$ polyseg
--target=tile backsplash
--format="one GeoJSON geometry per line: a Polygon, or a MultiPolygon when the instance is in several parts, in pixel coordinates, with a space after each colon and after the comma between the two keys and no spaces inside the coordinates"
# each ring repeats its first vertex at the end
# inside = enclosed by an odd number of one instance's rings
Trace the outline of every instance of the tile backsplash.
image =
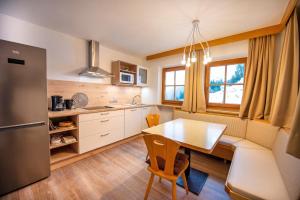
{"type": "Polygon", "coordinates": [[[84,93],[88,96],[89,100],[88,106],[108,105],[113,103],[122,104],[131,103],[132,99],[135,95],[141,95],[141,88],[135,87],[117,86],[105,84],[89,83],[69,81],[53,80],[48,80],[48,92],[47,90],[48,100],[53,95],[61,95],[65,99],[70,99],[75,93],[80,92],[84,93]]]}

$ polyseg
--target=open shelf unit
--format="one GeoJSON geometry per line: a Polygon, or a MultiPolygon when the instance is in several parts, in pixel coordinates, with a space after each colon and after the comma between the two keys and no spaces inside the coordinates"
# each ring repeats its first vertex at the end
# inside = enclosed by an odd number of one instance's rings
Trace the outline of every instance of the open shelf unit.
{"type": "Polygon", "coordinates": [[[49,130],[49,134],[50,140],[51,142],[51,137],[60,136],[58,137],[67,136],[74,136],[77,140],[69,143],[64,143],[52,145],[50,141],[49,148],[51,157],[50,158],[50,163],[52,164],[72,157],[78,155],[79,150],[77,149],[79,148],[78,141],[79,136],[78,129],[78,115],[71,115],[69,116],[61,116],[49,117],[49,119],[57,128],[53,130],[49,130]],[[73,126],[67,127],[59,127],[57,126],[59,122],[63,122],[61,121],[71,121],[73,122],[73,126]]]}
{"type": "Polygon", "coordinates": [[[79,128],[75,126],[72,127],[60,127],[54,130],[49,131],[50,136],[51,135],[57,133],[69,131],[73,130],[77,130],[79,128]]]}
{"type": "Polygon", "coordinates": [[[50,150],[61,147],[66,146],[77,143],[79,141],[73,141],[75,142],[66,143],[62,143],[58,145],[50,145],[50,150]]]}
{"type": "Polygon", "coordinates": [[[120,85],[135,86],[137,83],[137,65],[133,64],[118,60],[119,61],[116,61],[112,62],[112,72],[114,76],[111,80],[113,85],[120,85]],[[134,84],[124,84],[120,82],[120,72],[122,72],[129,73],[134,75],[134,84]]]}
{"type": "Polygon", "coordinates": [[[68,146],[64,146],[59,149],[54,149],[52,150],[50,160],[51,164],[59,162],[64,160],[67,159],[77,156],[78,154],[79,153],[75,152],[73,148],[68,146]]]}

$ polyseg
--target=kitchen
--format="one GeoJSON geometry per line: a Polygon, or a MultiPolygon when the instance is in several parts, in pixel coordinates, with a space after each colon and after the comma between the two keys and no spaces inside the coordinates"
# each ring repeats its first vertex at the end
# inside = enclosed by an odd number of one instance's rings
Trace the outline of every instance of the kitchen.
{"type": "Polygon", "coordinates": [[[234,0],[221,3],[217,1],[158,1],[152,2],[131,0],[106,2],[99,0],[87,2],[73,1],[2,0],[0,6],[0,199],[171,199],[263,199],[297,199],[300,194],[300,175],[297,170],[300,166],[297,141],[297,107],[299,83],[299,69],[296,45],[285,54],[285,46],[298,44],[298,29],[288,27],[295,26],[300,7],[298,0],[258,1],[238,2],[234,0]],[[266,189],[266,185],[277,188],[277,192],[266,189]],[[285,79],[280,72],[288,68],[285,79]],[[174,169],[167,173],[169,161],[174,169]],[[290,33],[295,35],[290,40],[286,38],[290,33]],[[277,85],[292,89],[281,90],[277,85]],[[259,39],[268,41],[259,45],[259,39]],[[276,100],[290,96],[289,100],[276,100]],[[262,55],[256,61],[255,54],[262,55]],[[289,153],[287,149],[292,149],[294,153],[289,153]],[[266,48],[257,48],[263,44],[266,48]]]}

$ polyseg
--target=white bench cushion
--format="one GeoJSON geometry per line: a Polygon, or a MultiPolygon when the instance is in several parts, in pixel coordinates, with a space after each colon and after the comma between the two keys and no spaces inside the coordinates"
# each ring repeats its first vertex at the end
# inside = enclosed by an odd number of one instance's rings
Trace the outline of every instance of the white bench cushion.
{"type": "Polygon", "coordinates": [[[287,130],[281,129],[277,135],[272,151],[282,176],[291,200],[300,200],[300,159],[297,158],[290,155],[286,153],[286,150],[290,134],[285,131],[287,130]]]}
{"type": "Polygon", "coordinates": [[[219,141],[220,144],[229,145],[233,145],[238,142],[244,139],[241,138],[227,135],[222,135],[219,141]]]}
{"type": "Polygon", "coordinates": [[[270,149],[271,149],[275,140],[277,134],[279,130],[279,127],[272,126],[272,125],[266,122],[252,120],[248,120],[247,128],[246,133],[246,139],[261,145],[270,149]]]}
{"type": "Polygon", "coordinates": [[[243,148],[254,149],[261,150],[270,150],[258,144],[252,142],[248,140],[242,139],[244,140],[242,140],[238,142],[233,144],[237,149],[238,147],[243,148]]]}
{"type": "Polygon", "coordinates": [[[283,200],[288,200],[289,198],[288,194],[282,179],[274,157],[271,150],[261,150],[245,148],[236,148],[233,159],[231,165],[229,174],[227,178],[227,184],[231,190],[251,199],[283,200]]]}

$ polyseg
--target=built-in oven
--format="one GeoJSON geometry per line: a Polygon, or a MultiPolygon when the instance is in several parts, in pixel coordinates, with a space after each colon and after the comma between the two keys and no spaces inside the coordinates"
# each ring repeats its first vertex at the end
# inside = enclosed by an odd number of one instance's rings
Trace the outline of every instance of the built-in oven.
{"type": "Polygon", "coordinates": [[[121,83],[130,84],[134,84],[134,74],[124,72],[120,72],[120,81],[121,83]]]}

